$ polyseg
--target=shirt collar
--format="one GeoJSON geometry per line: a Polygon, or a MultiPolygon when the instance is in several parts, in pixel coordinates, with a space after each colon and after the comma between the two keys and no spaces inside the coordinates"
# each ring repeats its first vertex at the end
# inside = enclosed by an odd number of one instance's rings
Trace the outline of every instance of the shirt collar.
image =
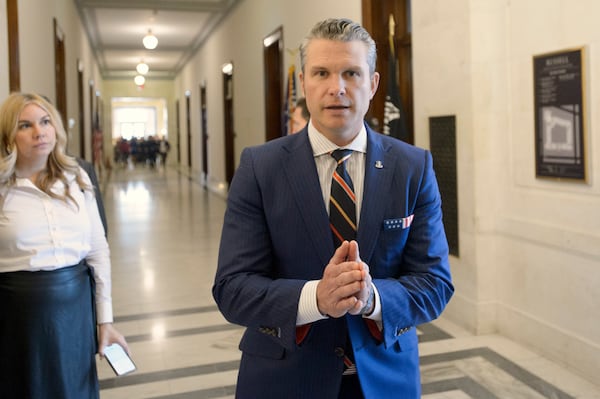
{"type": "MultiPolygon", "coordinates": [[[[308,128],[308,135],[309,141],[313,150],[313,155],[316,157],[327,154],[340,147],[330,141],[320,132],[313,126],[312,121],[309,121],[308,128]]],[[[358,152],[366,153],[367,145],[367,135],[365,126],[363,124],[359,132],[352,142],[342,148],[352,150],[358,152]]]]}
{"type": "MultiPolygon", "coordinates": [[[[16,178],[14,186],[19,187],[34,188],[40,191],[30,179],[26,178],[16,178]]],[[[65,171],[64,174],[68,184],[71,184],[76,178],[75,174],[71,172],[65,171]]],[[[64,187],[64,183],[60,180],[56,180],[52,185],[51,190],[55,191],[56,190],[60,190],[60,188],[64,187]]]]}

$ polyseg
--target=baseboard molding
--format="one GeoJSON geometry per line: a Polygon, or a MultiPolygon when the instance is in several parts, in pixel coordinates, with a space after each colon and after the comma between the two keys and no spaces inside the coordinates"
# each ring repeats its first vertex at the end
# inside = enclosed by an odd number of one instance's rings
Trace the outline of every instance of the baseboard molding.
{"type": "Polygon", "coordinates": [[[496,332],[496,302],[477,303],[455,291],[455,293],[447,306],[443,314],[450,320],[476,335],[491,334],[496,332]]]}
{"type": "Polygon", "coordinates": [[[177,171],[181,174],[188,177],[190,180],[195,182],[204,187],[211,192],[225,199],[227,198],[228,188],[228,184],[213,177],[204,175],[202,172],[198,171],[185,167],[180,166],[176,167],[177,171]]]}
{"type": "Polygon", "coordinates": [[[551,360],[563,365],[577,374],[593,383],[597,383],[597,376],[600,369],[600,345],[570,332],[555,325],[549,324],[533,315],[525,313],[508,305],[495,302],[477,303],[459,294],[455,294],[443,314],[444,317],[463,328],[476,335],[495,333],[506,337],[518,343],[551,360]]]}
{"type": "Polygon", "coordinates": [[[531,315],[520,311],[504,304],[497,304],[497,323],[498,333],[517,342],[554,361],[565,366],[593,383],[597,383],[598,373],[600,369],[600,348],[598,344],[576,335],[571,332],[554,325],[549,324],[531,315]]]}

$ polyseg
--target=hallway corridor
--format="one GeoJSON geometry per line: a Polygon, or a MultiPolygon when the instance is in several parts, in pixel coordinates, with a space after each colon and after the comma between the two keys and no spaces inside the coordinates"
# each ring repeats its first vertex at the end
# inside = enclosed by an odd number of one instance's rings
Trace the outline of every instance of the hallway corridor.
{"type": "MultiPolygon", "coordinates": [[[[106,361],[99,360],[98,365],[102,399],[182,399],[233,398],[240,351],[236,348],[243,329],[227,323],[217,310],[211,295],[211,287],[216,266],[221,226],[225,205],[224,199],[203,189],[199,184],[174,169],[114,169],[103,188],[109,228],[108,235],[111,251],[115,325],[127,338],[138,370],[132,374],[116,378],[106,361]]],[[[423,393],[425,399],[516,399],[571,398],[600,399],[600,388],[576,376],[569,371],[500,336],[473,336],[442,318],[430,324],[419,327],[423,393]]]]}

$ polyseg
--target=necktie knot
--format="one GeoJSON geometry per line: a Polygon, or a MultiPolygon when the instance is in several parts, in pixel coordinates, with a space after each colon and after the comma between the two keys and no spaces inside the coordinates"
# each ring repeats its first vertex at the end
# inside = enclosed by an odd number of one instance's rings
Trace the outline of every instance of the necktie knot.
{"type": "Polygon", "coordinates": [[[337,161],[338,165],[346,161],[351,155],[353,151],[349,149],[337,149],[331,152],[331,156],[337,161]]]}

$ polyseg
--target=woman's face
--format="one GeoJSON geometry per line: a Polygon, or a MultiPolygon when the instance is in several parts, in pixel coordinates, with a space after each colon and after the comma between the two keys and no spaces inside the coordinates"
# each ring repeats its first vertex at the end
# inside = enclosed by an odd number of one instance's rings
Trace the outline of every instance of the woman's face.
{"type": "Polygon", "coordinates": [[[49,114],[36,104],[28,104],[23,110],[19,116],[15,142],[17,149],[17,167],[25,168],[38,166],[46,163],[49,155],[53,150],[56,143],[56,131],[51,122],[49,114]]]}

